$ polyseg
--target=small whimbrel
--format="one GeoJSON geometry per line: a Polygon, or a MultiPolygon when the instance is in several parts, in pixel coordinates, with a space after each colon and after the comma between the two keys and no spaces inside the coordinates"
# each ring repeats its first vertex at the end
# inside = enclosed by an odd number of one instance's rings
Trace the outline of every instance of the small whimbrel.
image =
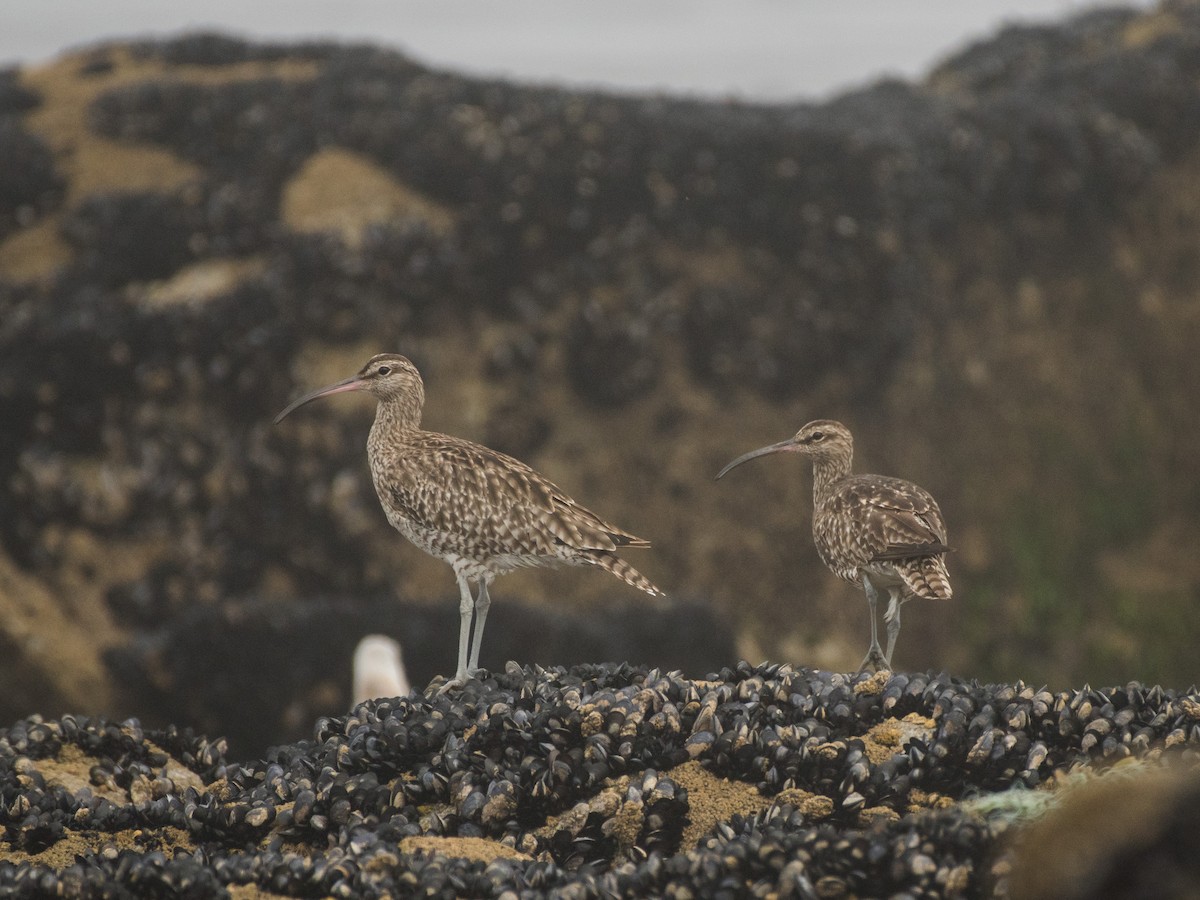
{"type": "Polygon", "coordinates": [[[319,397],[350,391],[366,391],[379,402],[366,447],[373,481],[388,522],[420,549],[451,564],[460,590],[460,632],[456,674],[441,690],[461,685],[477,671],[481,641],[490,603],[488,588],[495,576],[529,566],[592,565],[610,572],[630,585],[657,597],[663,593],[616,553],[620,548],[648,548],[650,543],[604,521],[530,467],[516,459],[467,440],[421,429],[420,424],[425,395],[419,370],[404,356],[386,353],[373,356],[356,375],[298,398],[275,418],[276,423],[297,408],[319,397]],[[471,582],[478,584],[477,597],[472,601],[471,582]]]}
{"type": "Polygon", "coordinates": [[[901,624],[901,605],[913,597],[950,600],[952,591],[943,556],[948,551],[946,529],[938,504],[927,491],[906,480],[870,474],[851,475],[853,443],[849,429],[834,420],[815,420],[803,426],[792,438],[739,456],[719,471],[717,478],[750,459],[781,452],[795,452],[811,457],[813,464],[813,538],[821,559],[837,576],[864,589],[871,611],[871,646],[860,668],[891,668],[892,655],[901,624]],[[889,640],[886,655],[882,652],[877,637],[876,610],[880,590],[886,590],[891,598],[884,616],[889,640]]]}

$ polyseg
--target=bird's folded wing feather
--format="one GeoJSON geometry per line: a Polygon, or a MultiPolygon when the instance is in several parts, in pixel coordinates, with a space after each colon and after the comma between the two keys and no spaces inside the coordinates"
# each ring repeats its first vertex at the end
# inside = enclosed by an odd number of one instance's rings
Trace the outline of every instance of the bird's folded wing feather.
{"type": "Polygon", "coordinates": [[[927,492],[910,482],[881,476],[865,476],[831,498],[830,512],[834,515],[847,515],[847,520],[857,523],[856,542],[867,561],[904,558],[948,551],[945,525],[937,504],[927,492]]]}
{"type": "Polygon", "coordinates": [[[642,546],[647,543],[601,520],[529,466],[509,456],[469,441],[426,432],[421,441],[406,449],[407,457],[420,465],[396,465],[388,479],[388,490],[409,519],[425,528],[447,532],[468,528],[479,536],[520,545],[539,554],[554,555],[555,544],[581,550],[611,551],[620,546],[642,546]]]}

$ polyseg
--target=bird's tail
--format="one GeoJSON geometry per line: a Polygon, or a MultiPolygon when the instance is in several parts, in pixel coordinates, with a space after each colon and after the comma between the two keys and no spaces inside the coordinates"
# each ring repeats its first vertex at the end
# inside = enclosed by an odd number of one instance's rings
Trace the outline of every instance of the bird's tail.
{"type": "Polygon", "coordinates": [[[625,560],[610,552],[600,552],[587,555],[586,559],[588,563],[595,565],[611,573],[631,586],[656,597],[664,597],[666,594],[625,560]]]}
{"type": "Polygon", "coordinates": [[[952,598],[952,590],[948,573],[944,559],[941,555],[910,558],[897,564],[897,569],[908,588],[917,596],[922,598],[948,600],[952,598]]]}

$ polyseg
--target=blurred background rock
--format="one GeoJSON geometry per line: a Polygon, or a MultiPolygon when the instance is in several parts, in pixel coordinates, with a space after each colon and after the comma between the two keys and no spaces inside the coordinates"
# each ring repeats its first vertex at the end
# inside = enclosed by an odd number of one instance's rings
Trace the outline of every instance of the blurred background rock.
{"type": "Polygon", "coordinates": [[[918,81],[885,81],[817,103],[760,104],[529,86],[430,69],[397,52],[365,45],[247,43],[214,33],[98,46],[0,74],[0,679],[0,718],[78,711],[140,716],[230,735],[235,752],[309,734],[314,716],[346,707],[354,644],[371,631],[399,638],[415,685],[446,669],[454,654],[455,588],[444,567],[398,539],[379,512],[364,461],[370,404],[346,399],[271,427],[270,418],[300,391],[348,376],[380,349],[407,353],[426,375],[428,427],[474,438],[527,460],[597,511],[656,543],[638,566],[682,602],[676,614],[646,619],[633,593],[583,571],[516,573],[497,592],[484,665],[629,659],[703,674],[740,656],[843,669],[855,666],[867,624],[861,599],[825,572],[810,543],[810,476],[796,460],[780,460],[716,486],[711,477],[724,462],[822,415],[846,420],[858,438],[857,467],[913,479],[938,496],[951,531],[954,603],[910,609],[897,666],[1054,684],[1195,681],[1200,560],[1199,397],[1200,279],[1200,3],[1173,0],[1148,9],[1092,11],[1059,23],[1009,28],[955,53],[918,81]]]}

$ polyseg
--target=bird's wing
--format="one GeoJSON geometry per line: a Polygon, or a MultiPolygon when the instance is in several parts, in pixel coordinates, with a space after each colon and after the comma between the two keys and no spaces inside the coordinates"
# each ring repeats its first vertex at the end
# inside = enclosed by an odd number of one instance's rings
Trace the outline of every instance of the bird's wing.
{"type": "Polygon", "coordinates": [[[834,521],[844,516],[846,521],[855,523],[855,542],[864,562],[889,559],[900,559],[948,551],[946,529],[940,510],[931,495],[919,486],[903,480],[881,476],[861,476],[849,480],[831,498],[829,511],[834,521]]]}
{"type": "Polygon", "coordinates": [[[621,547],[650,548],[650,542],[627,532],[607,522],[573,500],[563,492],[546,481],[550,490],[552,516],[560,528],[573,536],[573,541],[567,542],[577,549],[614,550],[621,547]]]}
{"type": "Polygon", "coordinates": [[[504,553],[519,548],[542,555],[555,555],[556,544],[580,550],[612,551],[621,546],[648,546],[645,542],[603,521],[529,466],[505,454],[465,440],[426,431],[406,447],[397,465],[389,468],[387,490],[410,521],[445,534],[469,529],[473,538],[489,543],[491,552],[504,553]]]}

